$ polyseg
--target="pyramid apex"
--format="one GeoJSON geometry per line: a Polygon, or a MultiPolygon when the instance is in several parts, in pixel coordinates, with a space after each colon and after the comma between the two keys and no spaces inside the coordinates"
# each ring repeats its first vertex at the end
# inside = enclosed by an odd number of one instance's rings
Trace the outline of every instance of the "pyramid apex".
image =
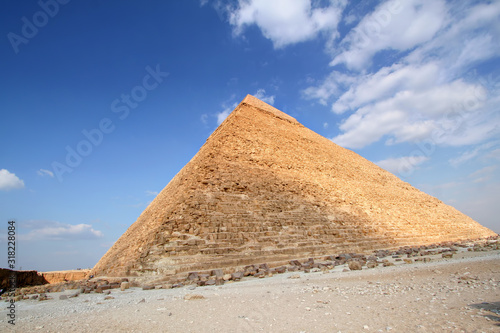
{"type": "Polygon", "coordinates": [[[289,122],[299,124],[299,122],[294,118],[283,112],[263,101],[249,94],[241,101],[240,105],[243,104],[249,105],[261,110],[262,111],[270,113],[274,116],[275,116],[281,119],[289,121],[289,122]]]}

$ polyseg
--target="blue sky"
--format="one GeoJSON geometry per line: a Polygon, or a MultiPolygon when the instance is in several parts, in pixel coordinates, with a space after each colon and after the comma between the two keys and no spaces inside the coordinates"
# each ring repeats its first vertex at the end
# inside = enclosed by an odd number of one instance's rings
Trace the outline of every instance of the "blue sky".
{"type": "Polygon", "coordinates": [[[500,157],[500,3],[496,1],[393,0],[364,2],[292,0],[91,1],[59,0],[23,1],[7,0],[0,3],[0,33],[4,36],[0,45],[0,226],[1,245],[6,251],[7,220],[17,220],[17,269],[53,270],[92,267],[179,170],[191,159],[214,129],[247,94],[253,94],[289,114],[314,131],[384,167],[411,184],[453,206],[499,233],[500,172],[498,168],[500,157]]]}

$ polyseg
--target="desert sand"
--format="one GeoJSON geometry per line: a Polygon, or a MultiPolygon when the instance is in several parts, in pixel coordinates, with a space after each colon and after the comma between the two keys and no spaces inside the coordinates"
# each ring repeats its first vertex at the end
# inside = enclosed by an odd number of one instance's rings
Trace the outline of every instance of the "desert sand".
{"type": "Polygon", "coordinates": [[[172,289],[143,290],[139,288],[131,288],[124,291],[113,289],[110,294],[80,294],[77,298],[59,299],[60,295],[74,295],[75,290],[47,294],[52,298],[46,301],[24,300],[16,303],[16,326],[7,324],[5,308],[0,311],[0,331],[25,332],[310,332],[500,332],[500,251],[472,252],[461,250],[451,259],[445,259],[435,256],[427,263],[404,264],[398,261],[395,266],[351,271],[347,271],[347,265],[338,266],[331,270],[307,273],[303,272],[291,272],[264,278],[246,278],[241,281],[217,286],[197,287],[193,285],[172,289]]]}

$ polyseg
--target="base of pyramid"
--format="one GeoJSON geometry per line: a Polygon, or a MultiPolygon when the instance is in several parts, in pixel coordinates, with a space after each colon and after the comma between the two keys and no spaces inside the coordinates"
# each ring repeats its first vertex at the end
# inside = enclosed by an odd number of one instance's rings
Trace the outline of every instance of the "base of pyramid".
{"type": "Polygon", "coordinates": [[[422,262],[444,258],[451,258],[459,251],[481,251],[500,250],[500,235],[483,239],[449,242],[416,246],[405,246],[394,249],[380,249],[364,253],[350,251],[334,254],[317,253],[318,248],[311,248],[310,256],[298,257],[285,253],[278,255],[244,258],[236,256],[228,256],[212,257],[210,261],[193,262],[193,256],[189,256],[191,263],[181,264],[168,270],[164,269],[151,270],[144,268],[140,268],[129,274],[117,274],[116,269],[109,274],[95,276],[96,272],[92,272],[96,280],[113,280],[126,278],[138,286],[146,286],[160,288],[168,288],[192,284],[200,286],[209,285],[220,285],[229,280],[237,281],[244,277],[257,277],[261,278],[281,273],[302,271],[307,273],[311,271],[328,271],[338,266],[351,270],[350,262],[355,261],[359,263],[359,269],[365,269],[380,266],[392,266],[399,261],[403,264],[422,262]]]}
{"type": "Polygon", "coordinates": [[[177,249],[179,252],[173,256],[165,257],[156,257],[153,252],[148,260],[144,260],[139,264],[125,271],[112,267],[100,270],[93,270],[88,274],[97,277],[103,276],[110,277],[140,277],[152,279],[164,278],[173,282],[184,281],[190,272],[204,272],[208,273],[215,270],[221,270],[225,273],[232,273],[244,270],[244,268],[252,265],[257,266],[264,264],[270,268],[285,266],[296,260],[302,262],[313,259],[318,260],[326,260],[347,254],[363,256],[368,256],[381,251],[390,252],[406,249],[410,249],[454,247],[462,247],[466,244],[480,244],[499,239],[500,236],[496,235],[487,238],[469,239],[459,239],[439,243],[431,242],[427,239],[415,239],[411,242],[394,239],[394,246],[386,247],[380,245],[379,240],[374,240],[361,242],[353,240],[350,244],[332,247],[332,245],[308,243],[295,248],[271,249],[267,250],[258,245],[245,251],[235,253],[235,249],[220,249],[213,250],[209,246],[196,255],[187,255],[181,246],[189,246],[188,242],[180,243],[177,249]],[[208,252],[218,252],[219,254],[209,255],[208,252]]]}

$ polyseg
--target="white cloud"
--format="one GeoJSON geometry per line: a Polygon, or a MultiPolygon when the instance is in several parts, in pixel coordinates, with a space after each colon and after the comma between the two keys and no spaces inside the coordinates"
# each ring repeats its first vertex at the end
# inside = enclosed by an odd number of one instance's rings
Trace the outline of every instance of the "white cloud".
{"type": "Polygon", "coordinates": [[[54,175],[52,171],[44,169],[39,169],[37,172],[38,175],[43,176],[48,176],[52,178],[54,177],[54,175]]]}
{"type": "Polygon", "coordinates": [[[453,167],[457,167],[475,158],[485,151],[486,151],[486,158],[489,158],[491,154],[494,154],[495,150],[489,151],[492,147],[499,146],[500,142],[496,141],[492,141],[485,144],[480,145],[471,150],[468,150],[462,153],[458,157],[450,159],[449,162],[453,167]]]}
{"type": "Polygon", "coordinates": [[[406,157],[391,158],[379,161],[374,163],[382,168],[394,174],[399,175],[407,175],[412,172],[415,168],[429,159],[428,157],[422,156],[404,156],[406,157]]]}
{"type": "Polygon", "coordinates": [[[384,67],[374,74],[363,75],[356,78],[352,76],[351,83],[350,88],[344,93],[340,97],[332,106],[332,109],[335,113],[340,114],[346,111],[355,109],[361,106],[371,102],[394,96],[399,91],[404,91],[408,90],[415,91],[421,91],[425,89],[439,81],[439,64],[432,62],[422,66],[395,64],[388,67],[384,67]]]}
{"type": "Polygon", "coordinates": [[[485,157],[489,159],[493,159],[500,160],[500,148],[498,149],[492,150],[492,151],[488,153],[485,157]]]}
{"type": "Polygon", "coordinates": [[[450,19],[447,26],[442,29],[434,39],[414,50],[406,59],[411,62],[421,62],[429,58],[437,58],[447,60],[443,62],[452,71],[452,75],[456,72],[460,73],[461,71],[468,70],[471,65],[481,60],[485,60],[500,54],[500,24],[498,17],[500,14],[500,2],[496,1],[488,4],[476,4],[472,5],[466,2],[460,4],[455,2],[454,5],[449,7],[450,15],[450,19]]]}
{"type": "Polygon", "coordinates": [[[348,14],[350,15],[345,16],[343,20],[346,25],[349,25],[353,23],[358,20],[357,16],[353,14],[348,14]]]}
{"type": "Polygon", "coordinates": [[[18,178],[14,173],[10,173],[8,170],[4,169],[0,169],[0,190],[7,191],[14,189],[20,189],[24,188],[24,181],[18,178]]]}
{"type": "Polygon", "coordinates": [[[275,100],[275,96],[273,95],[268,96],[266,93],[265,89],[258,89],[256,93],[253,96],[259,99],[268,104],[273,105],[275,100]]]}
{"type": "Polygon", "coordinates": [[[478,170],[474,172],[469,175],[469,178],[473,179],[474,184],[475,183],[479,183],[489,181],[491,178],[493,173],[498,169],[498,165],[491,165],[478,170]]]}
{"type": "Polygon", "coordinates": [[[160,192],[154,191],[147,190],[147,191],[144,192],[149,196],[157,196],[159,193],[160,192]]]}
{"type": "MultiPolygon", "coordinates": [[[[486,92],[481,86],[468,84],[459,79],[450,83],[439,86],[431,85],[424,89],[399,90],[394,96],[363,106],[341,123],[340,129],[344,132],[331,140],[342,146],[350,148],[361,148],[377,141],[386,136],[390,137],[386,143],[391,144],[405,142],[417,142],[431,137],[436,145],[457,146],[478,143],[490,137],[498,125],[498,121],[487,116],[484,111],[486,92]]],[[[354,105],[358,105],[368,98],[361,94],[348,102],[354,105]]]]}
{"type": "Polygon", "coordinates": [[[235,108],[237,107],[238,103],[234,103],[231,107],[224,107],[226,108],[222,111],[216,114],[217,120],[217,125],[220,125],[235,108]]]}
{"type": "Polygon", "coordinates": [[[324,81],[317,86],[313,86],[309,87],[302,91],[303,97],[307,99],[318,99],[321,105],[327,105],[328,100],[333,96],[338,94],[341,90],[342,87],[349,86],[354,84],[359,80],[355,77],[337,71],[333,71],[324,81]]]}
{"type": "Polygon", "coordinates": [[[400,51],[408,50],[431,39],[436,34],[446,21],[447,12],[444,0],[429,1],[421,0],[391,0],[383,3],[376,8],[374,12],[364,17],[358,24],[340,43],[340,51],[333,51],[335,55],[331,63],[332,66],[342,64],[351,69],[362,70],[371,64],[372,57],[381,50],[390,49],[400,51]]]}
{"type": "Polygon", "coordinates": [[[206,125],[208,122],[208,116],[209,118],[208,114],[202,114],[200,117],[200,121],[204,124],[206,125]]]}
{"type": "Polygon", "coordinates": [[[73,225],[54,221],[38,220],[31,220],[29,221],[19,223],[20,228],[29,230],[28,234],[20,234],[18,238],[27,241],[50,240],[54,241],[65,240],[94,239],[103,237],[103,233],[92,228],[92,225],[86,224],[81,224],[73,225]]]}
{"type": "Polygon", "coordinates": [[[235,35],[241,35],[247,26],[257,25],[264,36],[272,41],[275,48],[281,48],[288,45],[309,40],[314,38],[321,32],[327,32],[334,36],[337,35],[336,29],[341,17],[342,12],[346,4],[343,0],[332,1],[329,7],[317,7],[309,0],[276,0],[272,1],[264,0],[239,0],[237,9],[230,11],[229,16],[229,20],[234,29],[235,35]]]}
{"type": "Polygon", "coordinates": [[[384,138],[387,145],[405,142],[417,142],[424,139],[431,139],[435,145],[452,146],[461,146],[481,143],[500,134],[500,78],[493,79],[491,72],[487,79],[470,70],[473,65],[500,55],[500,3],[478,4],[463,3],[450,5],[443,1],[412,0],[403,2],[392,0],[383,3],[362,19],[343,39],[333,55],[332,65],[343,64],[354,71],[341,73],[337,68],[321,82],[307,88],[303,92],[303,98],[317,100],[325,106],[329,100],[336,98],[332,105],[332,111],[338,115],[353,112],[340,122],[341,133],[332,140],[347,148],[361,148],[384,138]],[[369,70],[373,56],[381,50],[409,51],[404,57],[398,56],[387,59],[390,64],[369,70]]]}

